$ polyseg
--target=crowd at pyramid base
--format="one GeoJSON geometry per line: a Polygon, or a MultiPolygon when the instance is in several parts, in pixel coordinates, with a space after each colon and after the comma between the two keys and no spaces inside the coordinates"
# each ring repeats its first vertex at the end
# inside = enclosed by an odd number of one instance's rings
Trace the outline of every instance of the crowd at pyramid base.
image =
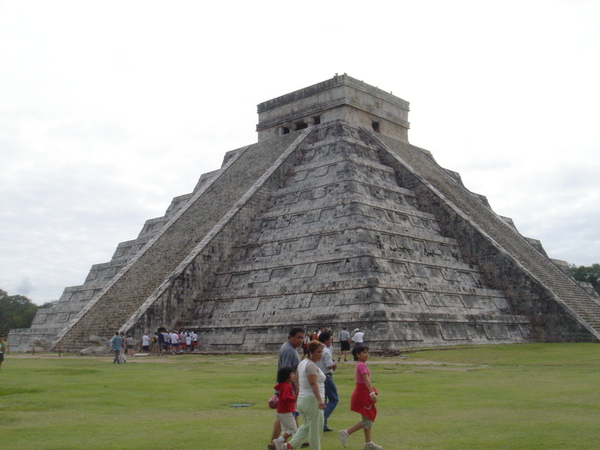
{"type": "Polygon", "coordinates": [[[30,330],[12,330],[8,339],[13,351],[47,350],[78,351],[90,347],[90,335],[108,340],[115,331],[123,331],[137,339],[162,327],[198,331],[200,351],[227,352],[272,352],[281,345],[291,327],[332,329],[335,337],[342,328],[363,330],[371,350],[385,352],[417,347],[504,343],[578,341],[597,342],[600,337],[600,301],[570,277],[564,263],[548,258],[539,242],[522,236],[511,221],[493,212],[485,197],[466,190],[458,174],[438,166],[430,152],[408,143],[408,102],[343,74],[334,78],[259,105],[258,143],[226,153],[222,169],[203,175],[192,193],[175,198],[163,217],[147,221],[137,239],[120,244],[110,262],[93,266],[83,286],[67,288],[55,306],[40,309],[30,330]]]}

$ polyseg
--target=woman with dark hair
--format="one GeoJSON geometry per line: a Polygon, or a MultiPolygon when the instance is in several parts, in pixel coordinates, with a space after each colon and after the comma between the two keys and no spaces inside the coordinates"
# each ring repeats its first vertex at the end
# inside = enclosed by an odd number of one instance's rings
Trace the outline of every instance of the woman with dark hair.
{"type": "Polygon", "coordinates": [[[325,407],[324,398],[324,385],[326,377],[324,373],[318,368],[317,363],[322,357],[324,345],[318,341],[311,341],[308,346],[306,358],[301,361],[297,368],[296,375],[298,380],[299,390],[297,405],[297,409],[303,421],[302,425],[298,429],[289,443],[274,440],[273,443],[277,450],[288,450],[296,448],[300,448],[307,438],[310,446],[311,450],[321,450],[321,444],[320,442],[323,431],[324,421],[323,411],[325,407]]]}

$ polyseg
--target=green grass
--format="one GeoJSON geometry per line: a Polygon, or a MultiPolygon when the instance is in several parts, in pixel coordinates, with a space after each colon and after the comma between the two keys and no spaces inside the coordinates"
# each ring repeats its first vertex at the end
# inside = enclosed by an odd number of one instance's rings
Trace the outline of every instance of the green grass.
{"type": "MultiPolygon", "coordinates": [[[[132,358],[124,365],[113,365],[111,357],[91,357],[44,355],[29,356],[8,354],[0,372],[0,449],[266,449],[275,413],[265,405],[274,384],[276,357],[255,355],[150,357],[132,358]],[[253,405],[240,408],[230,406],[239,403],[253,405]]],[[[393,358],[373,357],[370,363],[373,379],[380,393],[378,405],[379,414],[373,430],[374,440],[386,449],[588,449],[598,448],[598,425],[600,421],[600,346],[593,344],[531,344],[420,351],[393,358]]],[[[358,415],[349,411],[348,402],[353,386],[353,363],[341,364],[335,376],[341,400],[329,423],[335,430],[349,427],[358,420],[358,415]]],[[[335,433],[324,433],[322,449],[342,449],[335,433]]],[[[361,433],[350,437],[348,449],[361,449],[364,443],[361,433]]]]}

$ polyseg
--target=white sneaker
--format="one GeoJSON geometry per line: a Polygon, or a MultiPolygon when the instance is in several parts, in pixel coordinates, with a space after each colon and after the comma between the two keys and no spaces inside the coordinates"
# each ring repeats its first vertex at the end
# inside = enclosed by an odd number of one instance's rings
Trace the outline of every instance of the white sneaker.
{"type": "Polygon", "coordinates": [[[287,445],[285,443],[278,439],[276,439],[272,441],[272,444],[275,446],[276,450],[285,450],[287,449],[287,445]]]}
{"type": "Polygon", "coordinates": [[[363,450],[380,450],[384,447],[374,444],[376,443],[372,442],[370,443],[366,443],[363,450]]]}
{"type": "Polygon", "coordinates": [[[347,447],[347,443],[349,436],[349,435],[346,430],[343,430],[339,431],[339,437],[343,447],[345,448],[347,447]]]}

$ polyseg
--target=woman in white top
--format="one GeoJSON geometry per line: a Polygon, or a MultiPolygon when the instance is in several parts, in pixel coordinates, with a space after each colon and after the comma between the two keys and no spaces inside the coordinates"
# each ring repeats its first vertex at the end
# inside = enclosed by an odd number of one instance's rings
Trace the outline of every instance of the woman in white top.
{"type": "Polygon", "coordinates": [[[298,366],[296,377],[298,381],[299,391],[297,405],[297,409],[303,421],[302,425],[298,429],[289,443],[283,443],[278,450],[300,448],[307,438],[310,445],[310,450],[320,450],[321,446],[320,442],[323,431],[324,423],[324,418],[323,411],[325,407],[324,398],[324,384],[326,377],[316,364],[322,357],[323,351],[323,343],[316,341],[311,341],[308,346],[306,358],[302,360],[298,366]]]}

